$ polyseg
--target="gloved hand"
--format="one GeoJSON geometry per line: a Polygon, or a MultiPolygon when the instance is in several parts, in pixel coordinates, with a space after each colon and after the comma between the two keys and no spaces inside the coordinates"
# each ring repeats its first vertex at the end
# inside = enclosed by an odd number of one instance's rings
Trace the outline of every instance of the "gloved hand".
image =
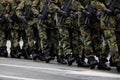
{"type": "Polygon", "coordinates": [[[96,15],[98,20],[100,20],[100,18],[102,14],[101,12],[97,11],[96,15]]]}
{"type": "Polygon", "coordinates": [[[7,20],[10,22],[8,23],[13,23],[13,20],[11,19],[7,20]]]}
{"type": "Polygon", "coordinates": [[[110,15],[112,12],[110,9],[108,9],[104,12],[106,12],[106,14],[110,15]]]}
{"type": "Polygon", "coordinates": [[[78,16],[78,12],[76,12],[73,14],[73,18],[77,18],[78,16]]]}
{"type": "Polygon", "coordinates": [[[89,12],[85,10],[83,10],[83,12],[86,16],[90,16],[93,15],[89,12]]]}
{"type": "Polygon", "coordinates": [[[23,18],[23,23],[26,24],[27,24],[27,22],[26,18],[23,18]]]}
{"type": "Polygon", "coordinates": [[[116,15],[116,19],[117,23],[119,23],[120,25],[120,13],[116,15]]]}
{"type": "Polygon", "coordinates": [[[44,16],[41,14],[39,14],[38,17],[40,19],[44,19],[44,16]]]}
{"type": "Polygon", "coordinates": [[[67,17],[67,13],[65,11],[61,10],[60,13],[63,17],[67,17]]]}
{"type": "Polygon", "coordinates": [[[2,18],[0,18],[0,23],[1,25],[4,21],[4,19],[2,18]]]}

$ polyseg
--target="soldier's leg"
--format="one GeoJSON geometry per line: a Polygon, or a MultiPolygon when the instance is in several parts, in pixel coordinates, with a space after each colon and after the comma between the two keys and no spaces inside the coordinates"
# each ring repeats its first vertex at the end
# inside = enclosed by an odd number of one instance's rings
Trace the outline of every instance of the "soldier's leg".
{"type": "MultiPolygon", "coordinates": [[[[113,54],[118,54],[118,47],[115,34],[114,30],[106,30],[104,31],[105,39],[106,41],[108,46],[105,45],[103,50],[101,51],[103,51],[100,57],[102,59],[106,59],[108,56],[108,52],[106,48],[110,47],[109,48],[109,49],[112,53],[113,54]]],[[[104,65],[106,61],[107,63],[107,60],[102,60],[104,61],[104,65]]],[[[114,62],[114,61],[113,60],[113,62],[114,62]]]]}
{"type": "MultiPolygon", "coordinates": [[[[67,61],[71,58],[72,58],[70,45],[69,34],[68,29],[64,28],[66,27],[62,27],[60,28],[59,29],[59,37],[60,35],[59,42],[58,55],[59,60],[58,58],[58,61],[59,63],[66,64],[66,60],[64,59],[67,59],[67,61]]],[[[69,66],[69,63],[68,64],[69,66]]]]}
{"type": "Polygon", "coordinates": [[[34,60],[38,59],[37,58],[38,51],[36,49],[35,42],[34,44],[35,38],[35,33],[36,29],[34,29],[35,27],[35,25],[28,25],[25,30],[25,33],[27,38],[27,42],[26,45],[27,43],[26,47],[28,47],[23,49],[28,50],[29,50],[27,56],[32,58],[34,60]]]}
{"type": "Polygon", "coordinates": [[[6,42],[7,41],[5,37],[5,32],[2,30],[0,30],[0,56],[7,57],[8,55],[7,51],[6,42]]]}
{"type": "Polygon", "coordinates": [[[22,55],[23,55],[25,59],[31,59],[30,56],[30,54],[28,46],[28,39],[26,33],[24,29],[21,29],[20,31],[20,35],[18,35],[22,38],[23,42],[22,50],[20,51],[22,51],[22,55]]]}
{"type": "Polygon", "coordinates": [[[93,42],[94,50],[95,55],[98,57],[99,61],[98,67],[96,68],[104,70],[109,70],[112,69],[105,64],[108,60],[107,59],[107,58],[109,51],[108,47],[104,40],[103,39],[103,35],[102,31],[100,31],[96,29],[95,29],[93,34],[94,34],[93,42]],[[103,48],[105,52],[102,52],[102,50],[103,48]],[[105,47],[102,47],[103,46],[105,47]]]}
{"type": "Polygon", "coordinates": [[[72,51],[72,56],[74,57],[68,60],[69,65],[73,65],[71,64],[76,60],[77,65],[80,67],[88,67],[88,65],[86,65],[83,59],[82,52],[81,40],[80,40],[79,36],[80,36],[78,31],[76,30],[71,29],[73,30],[69,31],[70,43],[72,51]],[[80,43],[79,44],[79,42],[80,42],[80,43]]]}
{"type": "Polygon", "coordinates": [[[18,58],[20,57],[19,50],[20,52],[19,39],[18,30],[14,29],[12,29],[11,32],[11,54],[10,52],[11,57],[18,58]]]}
{"type": "Polygon", "coordinates": [[[93,36],[91,32],[91,29],[86,26],[82,26],[84,27],[81,27],[80,31],[81,29],[81,35],[84,37],[85,41],[85,55],[88,60],[88,64],[89,64],[91,68],[94,68],[98,63],[94,56],[93,48],[92,44],[93,46],[92,41],[92,36],[93,36]]]}
{"type": "Polygon", "coordinates": [[[47,25],[41,24],[37,27],[38,31],[38,40],[36,41],[38,44],[38,50],[40,54],[39,56],[40,60],[45,61],[45,55],[49,54],[48,53],[48,47],[47,49],[48,45],[48,42],[46,30],[46,26],[47,25]]]}
{"type": "MultiPolygon", "coordinates": [[[[119,52],[115,54],[114,54],[113,58],[111,55],[111,58],[110,65],[112,61],[115,67],[116,66],[117,71],[120,72],[120,31],[119,31],[117,32],[116,33],[116,37],[118,48],[118,50],[119,52]]],[[[119,24],[119,26],[120,26],[120,25],[119,24]]]]}

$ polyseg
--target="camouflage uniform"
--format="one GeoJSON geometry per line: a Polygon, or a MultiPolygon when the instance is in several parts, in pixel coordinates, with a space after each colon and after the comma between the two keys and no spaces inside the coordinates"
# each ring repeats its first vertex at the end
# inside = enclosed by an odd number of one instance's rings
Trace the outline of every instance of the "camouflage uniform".
{"type": "Polygon", "coordinates": [[[0,13],[1,17],[0,15],[1,20],[0,29],[0,55],[3,56],[7,57],[7,49],[6,45],[7,37],[7,33],[9,36],[9,32],[7,30],[9,25],[7,23],[10,16],[12,12],[10,8],[10,6],[13,10],[12,0],[11,2],[9,1],[4,1],[4,0],[0,2],[0,13]]]}
{"type": "Polygon", "coordinates": [[[17,53],[19,50],[20,49],[19,44],[19,37],[18,33],[19,27],[17,23],[18,19],[16,13],[17,2],[16,4],[17,0],[15,3],[14,0],[10,0],[12,1],[7,0],[9,1],[9,4],[8,6],[7,6],[9,10],[8,11],[7,16],[8,14],[7,18],[8,22],[8,27],[7,31],[8,35],[7,38],[11,40],[11,52],[10,53],[11,57],[17,57],[17,53]]]}
{"type": "MultiPolygon", "coordinates": [[[[98,70],[99,69],[110,70],[110,67],[109,67],[104,63],[107,62],[107,57],[108,53],[107,52],[108,52],[106,48],[106,56],[105,58],[105,55],[103,55],[102,51],[104,43],[104,33],[103,29],[101,29],[100,21],[100,17],[102,13],[101,9],[99,8],[101,5],[101,8],[105,9],[105,8],[104,4],[99,2],[96,0],[95,0],[91,2],[91,5],[95,8],[97,9],[96,14],[96,19],[97,19],[95,24],[93,25],[95,26],[93,30],[95,31],[92,32],[94,36],[93,39],[93,47],[95,55],[99,58],[98,70]]],[[[106,46],[107,48],[107,45],[106,46]]]]}
{"type": "Polygon", "coordinates": [[[115,29],[117,43],[118,47],[118,51],[119,51],[116,55],[115,53],[111,56],[110,61],[110,66],[116,66],[118,72],[120,72],[120,64],[119,66],[120,62],[120,9],[116,9],[115,13],[116,15],[116,31],[115,29]],[[118,55],[118,53],[119,53],[119,54],[118,55]]]}
{"type": "Polygon", "coordinates": [[[94,15],[95,11],[94,13],[94,10],[91,5],[91,0],[85,0],[83,3],[81,0],[82,5],[84,5],[85,9],[83,11],[81,19],[82,23],[81,28],[80,26],[81,35],[84,40],[84,43],[85,47],[84,45],[85,52],[85,56],[88,60],[88,63],[91,68],[94,68],[97,64],[98,63],[94,56],[96,55],[94,55],[93,40],[94,34],[91,32],[93,32],[93,28],[95,27],[94,23],[95,24],[94,22],[96,21],[94,21],[96,17],[94,15]],[[87,24],[86,25],[86,20],[89,15],[89,19],[91,21],[87,24]],[[89,6],[91,9],[90,10],[86,8],[89,6]]]}
{"type": "Polygon", "coordinates": [[[21,21],[20,25],[19,23],[20,33],[20,37],[22,37],[24,43],[22,51],[23,51],[23,55],[25,58],[29,58],[31,54],[35,54],[31,52],[35,52],[33,50],[35,49],[34,44],[34,39],[35,41],[33,26],[33,21],[32,20],[33,16],[31,8],[32,2],[31,0],[22,0],[19,4],[16,11],[18,17],[21,21]]]}
{"type": "Polygon", "coordinates": [[[68,64],[71,65],[72,65],[72,61],[73,63],[76,59],[76,62],[78,66],[87,67],[87,66],[84,61],[83,54],[84,45],[83,44],[85,43],[82,43],[80,31],[81,23],[80,18],[81,20],[82,12],[81,14],[83,7],[80,3],[79,1],[74,1],[72,4],[72,13],[68,13],[70,14],[69,21],[66,22],[71,23],[67,26],[69,26],[68,30],[69,30],[70,46],[72,50],[72,53],[73,59],[71,58],[72,59],[68,59],[68,64]]]}
{"type": "MultiPolygon", "coordinates": [[[[101,14],[100,22],[100,26],[103,31],[104,35],[105,42],[103,46],[102,47],[102,52],[99,57],[101,62],[104,64],[104,63],[108,61],[106,60],[108,56],[109,51],[111,51],[114,55],[115,53],[116,57],[114,56],[115,57],[114,60],[116,60],[112,62],[117,62],[120,58],[118,55],[119,55],[118,52],[118,48],[116,36],[115,29],[116,29],[116,25],[115,16],[114,15],[110,15],[110,17],[107,24],[104,22],[104,16],[105,18],[104,14],[104,12],[102,16],[101,14]]],[[[95,3],[93,3],[95,7],[99,10],[103,11],[107,11],[107,9],[103,3],[97,2],[95,3]]],[[[102,68],[103,67],[99,66],[100,65],[102,64],[99,64],[98,66],[98,68],[102,68]]]]}
{"type": "Polygon", "coordinates": [[[32,11],[35,13],[33,14],[37,16],[33,19],[36,30],[35,34],[36,32],[36,40],[35,38],[36,42],[36,45],[35,43],[37,50],[38,51],[40,51],[37,53],[40,53],[36,56],[41,60],[45,60],[45,56],[48,52],[48,47],[47,49],[48,43],[46,29],[47,27],[45,23],[44,25],[44,20],[41,19],[39,15],[42,15],[39,13],[42,13],[43,8],[44,10],[45,5],[45,1],[43,0],[34,0],[32,4],[32,11]]]}
{"type": "Polygon", "coordinates": [[[61,0],[62,1],[58,1],[59,6],[60,7],[58,8],[62,10],[59,10],[60,15],[58,17],[58,23],[57,24],[59,32],[59,42],[58,53],[57,60],[59,63],[66,64],[65,57],[67,58],[69,54],[71,56],[72,51],[70,45],[69,33],[68,28],[70,24],[69,23],[71,18],[69,17],[65,18],[67,17],[64,17],[64,14],[61,14],[61,12],[64,7],[65,5],[66,7],[65,3],[66,5],[65,1],[61,0]],[[61,20],[62,20],[63,17],[64,19],[63,24],[61,20]]]}
{"type": "MultiPolygon", "coordinates": [[[[56,25],[56,20],[57,12],[56,11],[57,5],[53,4],[55,3],[54,2],[50,3],[50,5],[48,7],[48,12],[46,22],[45,21],[47,28],[47,32],[48,40],[49,44],[48,42],[49,53],[51,57],[52,60],[52,56],[54,58],[58,53],[59,37],[59,33],[58,28],[56,25]]],[[[49,58],[48,60],[45,62],[49,62],[49,58]]]]}

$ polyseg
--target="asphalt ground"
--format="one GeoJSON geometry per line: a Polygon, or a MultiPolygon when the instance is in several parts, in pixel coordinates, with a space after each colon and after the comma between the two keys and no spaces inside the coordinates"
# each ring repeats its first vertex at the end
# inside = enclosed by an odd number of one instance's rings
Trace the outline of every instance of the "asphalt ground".
{"type": "Polygon", "coordinates": [[[117,73],[116,69],[114,68],[113,67],[111,71],[109,71],[97,70],[97,68],[92,70],[88,68],[77,67],[75,63],[71,66],[65,65],[60,64],[55,61],[51,61],[50,63],[47,63],[39,61],[36,62],[31,60],[20,59],[6,58],[0,57],[0,80],[120,80],[120,73],[117,73]]]}

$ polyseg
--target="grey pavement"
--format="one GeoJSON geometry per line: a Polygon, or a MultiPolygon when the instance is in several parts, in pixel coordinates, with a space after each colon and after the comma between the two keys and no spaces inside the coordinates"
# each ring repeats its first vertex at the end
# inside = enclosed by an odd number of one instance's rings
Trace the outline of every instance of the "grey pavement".
{"type": "Polygon", "coordinates": [[[112,68],[112,70],[110,71],[104,71],[95,69],[93,70],[87,68],[77,67],[75,63],[73,66],[70,66],[59,64],[55,61],[53,61],[50,63],[40,62],[42,61],[35,62],[31,60],[18,59],[6,58],[1,58],[0,56],[0,80],[120,80],[120,74],[114,69],[116,68],[112,68]]]}

